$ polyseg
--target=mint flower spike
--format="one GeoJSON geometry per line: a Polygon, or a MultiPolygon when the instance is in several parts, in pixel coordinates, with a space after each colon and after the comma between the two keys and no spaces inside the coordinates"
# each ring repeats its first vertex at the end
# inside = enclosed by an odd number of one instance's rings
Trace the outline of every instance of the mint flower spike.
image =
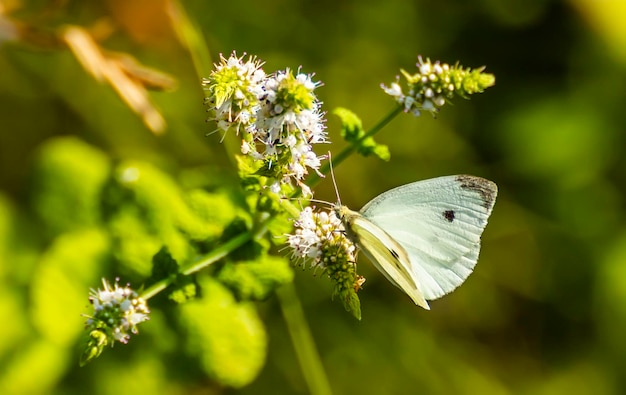
{"type": "Polygon", "coordinates": [[[303,73],[298,69],[296,73],[288,69],[267,75],[261,68],[262,62],[251,56],[244,62],[244,56],[238,57],[234,51],[228,59],[220,55],[221,62],[216,65],[209,78],[203,79],[202,83],[207,93],[206,104],[210,115],[209,120],[217,122],[218,130],[225,132],[231,129],[242,132],[241,152],[255,160],[255,174],[268,177],[270,190],[278,194],[282,191],[282,185],[291,185],[294,181],[302,190],[305,197],[313,194],[303,181],[310,169],[318,173],[324,156],[319,156],[314,153],[312,145],[326,142],[327,138],[324,114],[321,110],[321,104],[313,91],[322,84],[312,80],[312,75],[303,73]]]}
{"type": "Polygon", "coordinates": [[[433,64],[427,57],[425,61],[419,55],[417,65],[418,70],[417,74],[410,74],[404,70],[400,71],[407,81],[407,93],[405,94],[399,82],[399,77],[387,87],[381,83],[381,88],[403,106],[405,112],[410,112],[418,117],[423,110],[435,115],[444,104],[457,96],[468,99],[470,95],[483,92],[487,88],[495,84],[495,78],[493,74],[483,73],[484,67],[476,69],[464,68],[457,63],[453,66],[437,61],[433,64]]]}
{"type": "Polygon", "coordinates": [[[329,212],[314,212],[311,207],[306,207],[301,212],[299,218],[295,223],[295,229],[294,234],[288,236],[288,243],[292,250],[292,258],[304,268],[308,265],[315,270],[320,269],[325,272],[334,284],[333,296],[338,296],[347,311],[351,312],[357,319],[361,318],[360,304],[357,293],[366,279],[356,273],[356,246],[345,236],[345,229],[342,223],[333,210],[329,212]]]}
{"type": "Polygon", "coordinates": [[[262,68],[263,63],[253,56],[249,56],[247,61],[244,61],[245,53],[239,58],[234,50],[228,60],[220,53],[220,63],[214,65],[214,69],[209,77],[202,79],[202,84],[207,93],[205,102],[211,115],[209,119],[216,122],[219,130],[225,132],[232,128],[239,132],[240,128],[249,132],[254,132],[254,115],[258,110],[259,103],[257,97],[262,91],[262,84],[266,76],[262,68]]]}
{"type": "Polygon", "coordinates": [[[92,315],[86,315],[87,320],[84,328],[89,332],[81,360],[81,366],[100,355],[107,343],[113,346],[116,341],[126,344],[129,340],[131,335],[138,333],[137,325],[148,320],[150,312],[146,303],[130,286],[120,287],[118,283],[118,278],[112,287],[107,280],[103,279],[103,289],[91,290],[89,300],[94,310],[92,315]]]}
{"type": "Polygon", "coordinates": [[[327,137],[324,114],[321,110],[321,104],[313,92],[321,83],[312,81],[312,75],[302,73],[298,70],[296,75],[289,69],[269,75],[264,84],[263,93],[259,98],[261,105],[256,117],[256,131],[242,142],[242,152],[247,153],[264,162],[263,171],[275,179],[271,189],[277,192],[282,184],[290,184],[293,179],[302,189],[305,196],[312,195],[310,189],[302,182],[308,173],[307,167],[319,173],[321,162],[326,156],[319,156],[314,153],[312,145],[327,142],[327,137]]]}

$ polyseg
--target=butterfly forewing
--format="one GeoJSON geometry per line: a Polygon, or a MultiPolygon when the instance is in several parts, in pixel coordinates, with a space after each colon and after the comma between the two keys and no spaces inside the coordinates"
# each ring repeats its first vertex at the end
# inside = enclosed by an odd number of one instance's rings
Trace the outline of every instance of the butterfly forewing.
{"type": "Polygon", "coordinates": [[[414,280],[409,257],[405,249],[390,237],[384,230],[367,219],[357,212],[351,210],[344,206],[339,208],[339,213],[345,225],[348,236],[357,243],[360,249],[386,278],[393,284],[402,290],[418,305],[429,310],[429,306],[414,280]]]}
{"type": "Polygon", "coordinates": [[[406,251],[409,261],[409,273],[426,300],[436,299],[455,289],[468,277],[477,261],[480,247],[480,237],[485,227],[494,204],[497,191],[496,185],[490,181],[478,177],[461,175],[443,177],[416,182],[392,189],[378,196],[367,204],[361,211],[363,216],[389,236],[406,251]]]}

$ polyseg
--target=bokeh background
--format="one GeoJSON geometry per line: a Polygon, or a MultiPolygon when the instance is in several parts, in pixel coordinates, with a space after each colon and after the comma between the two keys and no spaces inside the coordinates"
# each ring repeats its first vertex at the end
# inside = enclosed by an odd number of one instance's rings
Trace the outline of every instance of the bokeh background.
{"type": "MultiPolygon", "coordinates": [[[[437,117],[400,115],[376,137],[391,148],[391,162],[353,156],[335,170],[343,202],[355,209],[388,188],[420,179],[459,173],[480,175],[497,182],[500,194],[485,234],[479,263],[467,282],[455,292],[431,304],[432,311],[421,310],[366,263],[358,269],[368,280],[360,293],[363,317],[359,323],[331,298],[331,285],[322,275],[296,269],[295,286],[333,394],[621,394],[626,392],[626,161],[622,150],[626,141],[626,3],[620,0],[324,1],[106,1],[99,2],[3,0],[0,5],[0,387],[5,394],[159,393],[164,394],[304,394],[309,392],[276,297],[254,305],[268,338],[267,356],[257,377],[242,388],[231,388],[201,367],[179,344],[187,334],[170,328],[166,315],[157,313],[128,345],[105,350],[101,358],[83,368],[78,368],[79,342],[88,291],[106,274],[107,253],[133,247],[134,224],[122,224],[121,242],[112,244],[96,227],[100,187],[112,163],[140,163],[163,182],[152,193],[159,198],[171,178],[173,188],[184,189],[235,171],[219,135],[204,136],[215,128],[206,122],[200,81],[220,53],[252,53],[266,61],[265,71],[300,67],[325,84],[317,90],[327,112],[332,152],[340,151],[339,122],[329,112],[339,105],[360,114],[366,130],[395,107],[378,85],[393,81],[400,69],[413,70],[417,55],[472,67],[486,66],[496,77],[496,85],[480,95],[445,106],[437,117]],[[71,24],[90,31],[104,54],[125,54],[177,81],[149,72],[145,78],[164,90],[147,92],[139,116],[108,83],[98,82],[60,39],[71,24]]],[[[332,185],[326,180],[316,190],[316,198],[335,201],[332,185]]],[[[218,317],[204,317],[208,324],[221,325],[218,317]]]]}

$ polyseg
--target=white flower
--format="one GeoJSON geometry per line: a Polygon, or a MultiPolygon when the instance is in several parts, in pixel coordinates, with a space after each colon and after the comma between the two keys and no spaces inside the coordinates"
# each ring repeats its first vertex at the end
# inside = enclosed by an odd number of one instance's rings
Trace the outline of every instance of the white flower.
{"type": "Polygon", "coordinates": [[[149,319],[149,310],[145,301],[139,297],[137,293],[128,286],[124,287],[120,287],[117,281],[112,286],[103,278],[103,290],[91,290],[89,299],[93,307],[94,311],[93,315],[89,316],[86,325],[88,329],[97,329],[109,334],[113,339],[126,344],[130,338],[130,333],[137,333],[137,325],[149,319]]]}
{"type": "Polygon", "coordinates": [[[245,155],[251,152],[252,150],[252,149],[249,143],[244,140],[243,142],[242,140],[241,151],[244,155],[245,155]]]}
{"type": "Polygon", "coordinates": [[[381,88],[385,91],[385,93],[395,98],[396,100],[401,101],[404,97],[401,86],[396,82],[392,82],[389,87],[388,87],[383,84],[381,84],[381,88]]]}
{"type": "Polygon", "coordinates": [[[305,167],[300,164],[299,162],[295,162],[290,165],[292,175],[297,179],[302,179],[306,173],[306,171],[305,167]]]}
{"type": "Polygon", "coordinates": [[[316,156],[314,152],[310,151],[304,155],[304,161],[305,165],[309,167],[314,169],[318,169],[321,165],[320,157],[316,156]]]}
{"type": "Polygon", "coordinates": [[[279,194],[280,190],[281,190],[280,185],[277,181],[270,186],[270,189],[273,193],[278,194],[279,194]]]}
{"type": "Polygon", "coordinates": [[[295,147],[298,141],[296,137],[292,134],[291,134],[287,136],[288,137],[284,140],[284,144],[288,147],[292,148],[295,147]]]}

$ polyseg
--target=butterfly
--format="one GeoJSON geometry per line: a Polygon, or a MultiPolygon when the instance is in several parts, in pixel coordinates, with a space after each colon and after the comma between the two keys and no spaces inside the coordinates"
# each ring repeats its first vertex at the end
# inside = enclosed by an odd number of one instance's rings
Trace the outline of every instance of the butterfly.
{"type": "Polygon", "coordinates": [[[390,282],[402,290],[418,305],[426,309],[430,309],[427,301],[439,298],[460,286],[473,271],[479,256],[481,237],[493,208],[497,193],[497,184],[483,178],[467,175],[454,175],[419,181],[394,188],[377,196],[357,212],[339,204],[335,206],[335,212],[342,221],[347,235],[390,282]]]}

